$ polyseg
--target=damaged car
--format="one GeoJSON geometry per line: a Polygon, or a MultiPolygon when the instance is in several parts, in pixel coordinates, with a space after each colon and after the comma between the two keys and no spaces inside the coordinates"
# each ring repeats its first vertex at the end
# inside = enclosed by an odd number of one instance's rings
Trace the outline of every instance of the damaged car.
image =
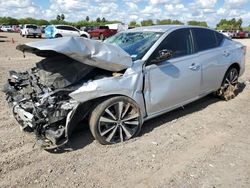
{"type": "Polygon", "coordinates": [[[207,28],[187,26],[151,26],[137,28],[118,33],[102,42],[78,37],[68,37],[34,42],[17,46],[17,49],[25,53],[32,53],[43,58],[35,67],[24,72],[10,71],[10,77],[4,88],[7,100],[13,108],[13,114],[22,130],[35,133],[39,145],[45,148],[51,148],[61,146],[68,142],[73,131],[77,125],[84,126],[89,126],[94,138],[102,144],[112,144],[129,140],[140,132],[143,122],[196,100],[209,94],[213,93],[227,100],[235,97],[238,79],[244,72],[246,47],[215,31],[207,28]]]}

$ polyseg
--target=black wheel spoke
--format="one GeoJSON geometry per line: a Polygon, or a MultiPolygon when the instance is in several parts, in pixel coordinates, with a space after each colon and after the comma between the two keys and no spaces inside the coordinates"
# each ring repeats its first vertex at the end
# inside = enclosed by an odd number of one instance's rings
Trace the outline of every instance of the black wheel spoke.
{"type": "Polygon", "coordinates": [[[131,130],[125,125],[123,123],[121,126],[123,130],[127,137],[127,138],[131,138],[132,136],[131,130]]]}
{"type": "Polygon", "coordinates": [[[123,133],[121,125],[119,128],[120,137],[120,141],[123,142],[124,138],[123,140],[123,133]]]}
{"type": "Polygon", "coordinates": [[[101,132],[101,136],[104,136],[105,135],[116,127],[116,125],[113,126],[103,132],[101,132]]]}
{"type": "Polygon", "coordinates": [[[111,117],[115,120],[116,120],[116,118],[114,114],[107,108],[106,110],[105,108],[105,112],[111,117]]]}

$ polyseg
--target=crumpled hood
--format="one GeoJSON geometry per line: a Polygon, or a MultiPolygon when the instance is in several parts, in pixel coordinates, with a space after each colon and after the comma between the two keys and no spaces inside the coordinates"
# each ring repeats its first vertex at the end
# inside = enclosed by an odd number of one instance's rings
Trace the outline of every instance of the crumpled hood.
{"type": "Polygon", "coordinates": [[[129,54],[119,47],[114,45],[93,40],[80,37],[62,37],[64,38],[48,39],[29,43],[20,45],[15,48],[23,52],[28,52],[33,53],[39,56],[46,57],[52,56],[56,53],[63,54],[75,60],[85,64],[107,70],[112,71],[120,71],[129,67],[131,67],[133,62],[129,54]]]}

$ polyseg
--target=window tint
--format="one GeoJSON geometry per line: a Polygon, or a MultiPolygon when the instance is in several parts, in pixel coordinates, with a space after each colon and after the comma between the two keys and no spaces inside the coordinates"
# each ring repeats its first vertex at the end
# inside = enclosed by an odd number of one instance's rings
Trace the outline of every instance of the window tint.
{"type": "Polygon", "coordinates": [[[74,27],[66,26],[67,30],[74,31],[79,31],[74,28],[74,27]]]}
{"type": "Polygon", "coordinates": [[[61,29],[64,30],[64,26],[56,26],[57,29],[61,29]]]}
{"type": "Polygon", "coordinates": [[[37,29],[37,26],[33,25],[26,25],[26,29],[27,28],[37,29]]]}
{"type": "Polygon", "coordinates": [[[222,46],[221,45],[225,38],[223,34],[216,32],[215,32],[218,46],[222,46]]]}
{"type": "Polygon", "coordinates": [[[99,29],[109,29],[109,27],[107,26],[100,26],[99,29]]]}
{"type": "Polygon", "coordinates": [[[172,58],[175,57],[179,57],[194,53],[193,52],[192,42],[192,38],[191,33],[189,29],[180,29],[178,30],[173,32],[168,35],[164,41],[160,44],[159,48],[155,51],[153,55],[153,59],[158,55],[159,51],[164,50],[162,49],[171,50],[173,53],[172,58]]]}
{"type": "Polygon", "coordinates": [[[59,29],[71,31],[79,31],[74,28],[75,27],[68,26],[58,26],[55,28],[59,29]]]}
{"type": "Polygon", "coordinates": [[[195,35],[196,41],[197,46],[199,51],[201,51],[211,49],[215,47],[217,47],[217,42],[215,36],[215,32],[211,30],[207,29],[199,28],[194,28],[193,30],[195,35]]]}

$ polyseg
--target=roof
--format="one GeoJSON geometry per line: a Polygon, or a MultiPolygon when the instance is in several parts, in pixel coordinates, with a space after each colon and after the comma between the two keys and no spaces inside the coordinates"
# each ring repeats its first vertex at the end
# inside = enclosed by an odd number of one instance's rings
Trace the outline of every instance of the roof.
{"type": "Polygon", "coordinates": [[[180,25],[156,25],[154,26],[149,26],[139,27],[132,29],[129,30],[130,33],[130,31],[132,32],[145,31],[160,32],[165,32],[169,30],[181,28],[206,28],[204,27],[196,26],[180,25]]]}

